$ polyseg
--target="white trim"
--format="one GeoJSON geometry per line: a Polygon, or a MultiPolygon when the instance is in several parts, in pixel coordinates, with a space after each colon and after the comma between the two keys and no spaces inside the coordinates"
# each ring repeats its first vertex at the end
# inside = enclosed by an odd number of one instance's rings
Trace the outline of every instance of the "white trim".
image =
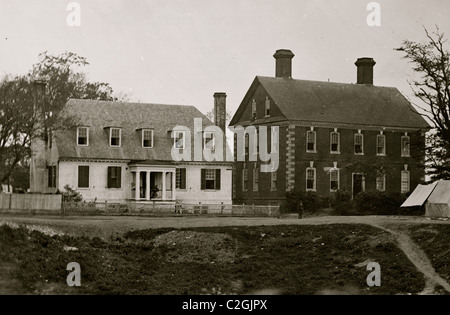
{"type": "Polygon", "coordinates": [[[376,136],[376,155],[379,156],[386,156],[386,146],[387,148],[386,141],[386,137],[382,132],[376,136]],[[378,153],[378,148],[379,148],[378,144],[378,140],[379,138],[383,138],[383,143],[384,145],[383,149],[383,153],[378,153]]]}
{"type": "MultiPolygon", "coordinates": [[[[330,133],[330,154],[341,154],[340,150],[341,146],[340,139],[340,133],[336,131],[334,131],[330,133]],[[333,143],[332,139],[334,134],[338,135],[337,136],[337,151],[333,151],[332,148],[333,143]]],[[[337,130],[337,128],[334,129],[337,130]]]]}
{"type": "MultiPolygon", "coordinates": [[[[316,131],[312,130],[308,130],[306,134],[306,152],[309,153],[317,153],[317,135],[316,131]],[[314,146],[313,150],[309,150],[308,147],[309,142],[308,141],[308,136],[311,132],[312,133],[314,138],[314,143],[313,141],[314,146]]],[[[312,129],[314,128],[312,127],[311,127],[312,129]]]]}
{"type": "Polygon", "coordinates": [[[364,155],[364,134],[361,133],[361,130],[359,130],[358,133],[354,134],[354,155],[364,155]],[[360,137],[361,139],[361,153],[357,153],[356,150],[356,141],[357,137],[360,137]]]}
{"type": "Polygon", "coordinates": [[[306,174],[305,172],[306,180],[306,191],[316,191],[316,185],[317,173],[316,168],[312,167],[308,167],[307,169],[306,167],[306,174]],[[314,171],[313,187],[312,189],[308,188],[308,171],[314,171]]]}
{"type": "Polygon", "coordinates": [[[186,134],[184,130],[174,130],[174,139],[173,148],[176,149],[185,149],[185,142],[186,134]],[[183,140],[183,144],[182,147],[176,147],[178,135],[181,134],[183,135],[182,140],[183,140]]]}
{"type": "Polygon", "coordinates": [[[154,130],[152,129],[142,129],[141,134],[142,141],[141,142],[142,148],[151,149],[149,148],[154,148],[154,130]],[[151,133],[151,146],[146,147],[145,145],[144,147],[144,135],[146,131],[150,131],[151,133]]]}
{"type": "Polygon", "coordinates": [[[340,170],[335,168],[330,170],[330,175],[329,182],[330,192],[335,192],[339,190],[340,188],[340,170]],[[338,186],[336,190],[332,189],[331,188],[331,176],[333,172],[337,172],[338,176],[337,177],[337,181],[338,185],[336,186],[338,186]]]}
{"type": "Polygon", "coordinates": [[[215,149],[215,133],[211,131],[205,131],[203,134],[203,146],[204,150],[210,151],[214,151],[215,149]],[[213,135],[212,136],[212,146],[211,148],[207,148],[206,145],[207,134],[213,135]]]}
{"type": "Polygon", "coordinates": [[[409,136],[405,135],[401,137],[401,157],[408,157],[412,156],[410,154],[410,142],[411,140],[409,136]],[[408,146],[407,155],[404,151],[406,150],[404,150],[403,141],[404,139],[408,139],[408,146]]]}
{"type": "Polygon", "coordinates": [[[110,130],[109,143],[110,147],[121,147],[121,139],[122,129],[120,128],[110,128],[110,130]],[[119,130],[119,145],[113,145],[111,144],[112,138],[112,131],[115,130],[119,130]]]}
{"type": "Polygon", "coordinates": [[[77,146],[89,146],[89,127],[79,126],[81,127],[77,127],[77,136],[76,143],[77,141],[77,146]],[[86,144],[79,144],[79,129],[81,128],[85,128],[86,130],[86,144]]]}
{"type": "Polygon", "coordinates": [[[404,171],[401,171],[401,193],[406,193],[410,192],[411,189],[410,184],[411,179],[410,178],[410,171],[406,170],[402,170],[404,171]],[[407,181],[408,189],[406,190],[403,189],[403,175],[406,174],[407,176],[407,181]]]}

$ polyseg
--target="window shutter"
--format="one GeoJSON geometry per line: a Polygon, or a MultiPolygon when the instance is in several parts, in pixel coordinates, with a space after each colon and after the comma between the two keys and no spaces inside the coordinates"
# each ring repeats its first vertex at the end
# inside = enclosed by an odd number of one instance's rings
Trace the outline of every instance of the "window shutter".
{"type": "Polygon", "coordinates": [[[221,188],[220,181],[221,183],[221,171],[220,169],[216,169],[215,184],[215,190],[220,190],[221,188]]]}
{"type": "Polygon", "coordinates": [[[180,170],[180,189],[186,189],[186,169],[184,168],[180,170]]]}
{"type": "Polygon", "coordinates": [[[121,188],[121,173],[122,167],[117,167],[116,169],[117,173],[116,186],[114,187],[118,188],[121,188]]]}
{"type": "Polygon", "coordinates": [[[111,188],[111,182],[112,172],[112,168],[110,167],[108,167],[107,176],[107,187],[110,188],[111,188]]]}
{"type": "Polygon", "coordinates": [[[206,169],[201,169],[201,190],[205,190],[206,188],[206,169]]]}

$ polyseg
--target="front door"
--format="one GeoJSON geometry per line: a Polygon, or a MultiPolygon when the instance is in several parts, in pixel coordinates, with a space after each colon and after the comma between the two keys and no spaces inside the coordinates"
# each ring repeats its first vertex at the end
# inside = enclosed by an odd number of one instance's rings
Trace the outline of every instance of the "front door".
{"type": "Polygon", "coordinates": [[[355,174],[354,172],[353,177],[353,197],[354,197],[359,193],[364,191],[364,175],[362,174],[355,174]]]}

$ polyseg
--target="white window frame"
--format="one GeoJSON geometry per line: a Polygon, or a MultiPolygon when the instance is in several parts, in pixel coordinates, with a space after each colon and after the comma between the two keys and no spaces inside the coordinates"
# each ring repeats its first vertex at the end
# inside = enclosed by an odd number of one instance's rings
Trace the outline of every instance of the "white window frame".
{"type": "Polygon", "coordinates": [[[406,170],[402,170],[401,173],[401,192],[402,194],[410,192],[410,171],[406,170]],[[407,190],[405,189],[403,189],[404,182],[408,183],[407,184],[407,190]],[[407,180],[405,182],[404,179],[404,175],[405,175],[407,180]]]}
{"type": "Polygon", "coordinates": [[[340,133],[336,131],[334,131],[330,133],[330,153],[333,154],[339,154],[341,153],[340,150],[341,149],[340,144],[340,133]],[[333,151],[332,149],[333,143],[333,135],[337,135],[337,151],[333,151]]]}
{"type": "Polygon", "coordinates": [[[214,151],[215,149],[215,133],[211,131],[205,131],[203,134],[203,145],[204,149],[210,151],[214,151]],[[208,148],[207,145],[207,135],[211,135],[212,147],[208,148]]]}
{"type": "Polygon", "coordinates": [[[181,130],[174,130],[174,141],[173,148],[176,149],[185,149],[185,138],[186,134],[185,131],[181,130]],[[182,143],[182,147],[177,147],[177,143],[179,140],[179,136],[180,134],[184,135],[182,137],[183,142],[182,143]]]}
{"type": "Polygon", "coordinates": [[[401,157],[410,157],[410,136],[406,135],[405,135],[401,137],[401,157]],[[406,138],[408,141],[407,151],[406,149],[405,151],[404,141],[406,138]]]}
{"type": "Polygon", "coordinates": [[[361,133],[356,133],[354,136],[354,154],[357,155],[364,155],[364,135],[361,133]],[[356,152],[357,140],[357,138],[361,138],[361,152],[359,153],[356,152]]]}
{"type": "Polygon", "coordinates": [[[77,130],[77,146],[89,146],[89,127],[78,127],[77,130]],[[80,129],[86,129],[86,144],[81,144],[79,143],[80,129]]]}
{"type": "Polygon", "coordinates": [[[306,182],[305,181],[306,187],[306,191],[316,191],[316,179],[317,175],[316,168],[311,167],[307,167],[309,168],[306,168],[306,172],[305,176],[306,182]],[[313,179],[313,188],[308,188],[308,178],[309,180],[308,173],[309,171],[313,171],[314,176],[313,179]]]}
{"type": "Polygon", "coordinates": [[[154,133],[153,129],[142,129],[142,148],[153,148],[154,146],[154,133]],[[151,132],[151,146],[144,146],[144,144],[145,136],[144,138],[145,132],[151,132]]]}
{"type": "Polygon", "coordinates": [[[386,136],[383,134],[378,134],[376,138],[376,155],[379,156],[386,156],[386,136]],[[382,148],[379,145],[379,139],[383,138],[383,144],[384,144],[383,148],[383,152],[381,153],[378,152],[378,148],[382,148]]]}
{"type": "Polygon", "coordinates": [[[338,169],[333,169],[331,170],[330,171],[330,183],[329,181],[330,188],[330,192],[335,192],[339,190],[340,188],[340,170],[338,169]],[[337,187],[338,185],[337,189],[332,189],[331,186],[332,178],[332,174],[334,173],[337,172],[337,187]]]}
{"type": "Polygon", "coordinates": [[[121,141],[122,129],[120,128],[110,128],[110,132],[109,143],[110,147],[121,147],[121,141]],[[119,144],[117,145],[112,145],[112,136],[113,130],[118,130],[119,132],[119,144]]]}
{"type": "Polygon", "coordinates": [[[316,131],[312,130],[308,130],[306,134],[306,152],[309,153],[317,153],[317,135],[316,131]],[[308,135],[312,133],[314,142],[313,141],[314,146],[313,150],[309,150],[308,148],[308,144],[312,142],[308,142],[308,135]]]}

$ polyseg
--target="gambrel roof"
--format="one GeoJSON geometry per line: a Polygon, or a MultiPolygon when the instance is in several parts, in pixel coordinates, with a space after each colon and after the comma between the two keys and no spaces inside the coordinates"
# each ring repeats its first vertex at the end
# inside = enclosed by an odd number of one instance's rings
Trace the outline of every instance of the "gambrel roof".
{"type": "Polygon", "coordinates": [[[429,125],[422,116],[417,113],[410,103],[395,87],[383,87],[366,84],[355,84],[300,80],[289,78],[267,77],[257,75],[229,125],[235,125],[246,120],[241,116],[250,101],[256,88],[262,87],[277,106],[286,120],[294,121],[334,123],[354,125],[366,125],[387,127],[427,129],[429,125]]]}
{"type": "MultiPolygon", "coordinates": [[[[76,117],[80,126],[89,127],[89,146],[77,146],[77,128],[55,132],[55,139],[57,146],[59,158],[94,159],[141,161],[145,160],[160,161],[172,161],[171,150],[174,140],[171,136],[171,131],[176,125],[185,126],[192,130],[194,125],[194,118],[202,118],[203,128],[214,124],[194,106],[153,104],[71,99],[64,108],[64,114],[72,117],[76,117]],[[109,127],[122,128],[121,147],[109,147],[109,127]],[[142,148],[141,129],[153,129],[154,135],[154,148],[142,148]]],[[[191,133],[192,140],[194,135],[191,133]]]]}

